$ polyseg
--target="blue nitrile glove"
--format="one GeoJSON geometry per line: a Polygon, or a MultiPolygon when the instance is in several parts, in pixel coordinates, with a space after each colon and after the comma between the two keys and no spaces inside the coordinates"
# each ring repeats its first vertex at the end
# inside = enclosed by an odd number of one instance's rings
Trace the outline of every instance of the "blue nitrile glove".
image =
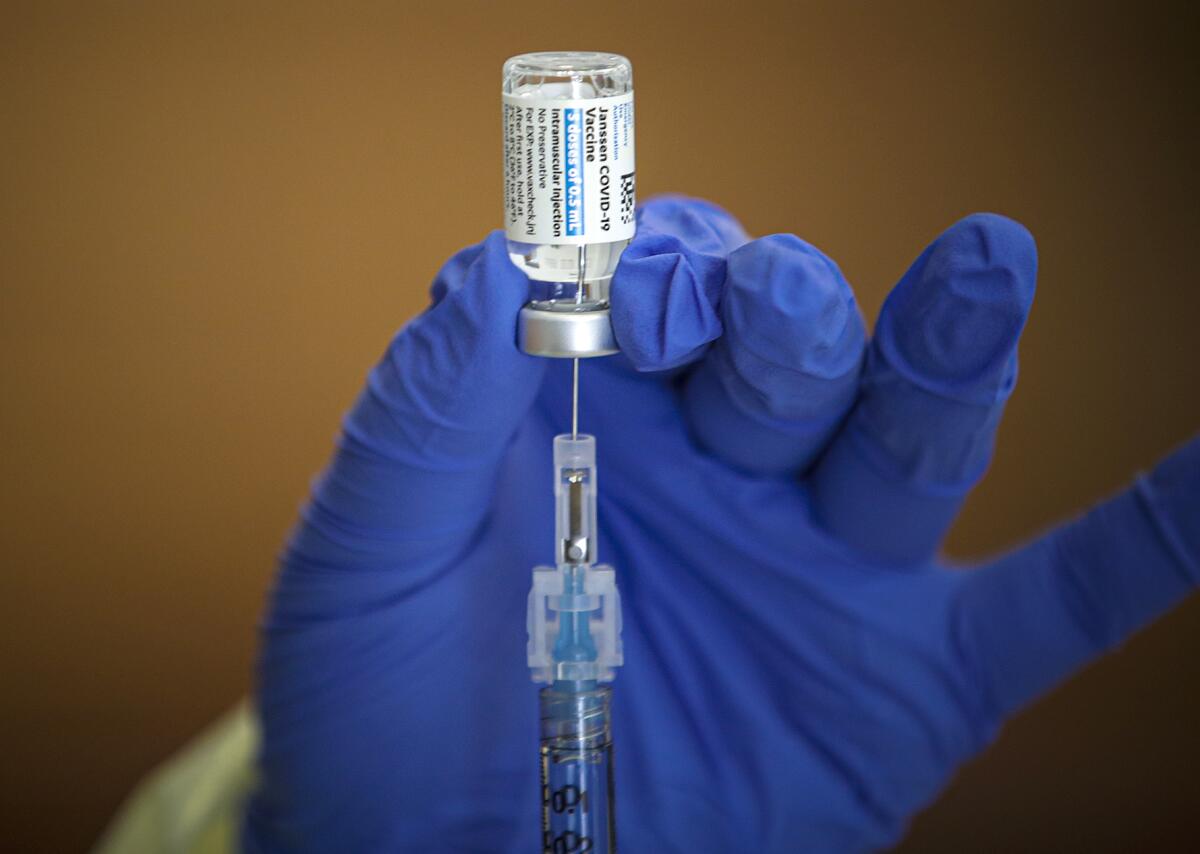
{"type": "MultiPolygon", "coordinates": [[[[617,820],[621,849],[636,852],[858,851],[894,843],[912,814],[935,798],[956,766],[988,744],[1007,715],[1186,596],[1200,581],[1200,442],[1193,440],[1123,495],[1005,558],[969,571],[949,568],[933,556],[963,497],[987,467],[1000,410],[1016,379],[1016,344],[1035,290],[1035,243],[1021,225],[994,215],[970,216],[944,233],[917,260],[890,295],[869,345],[850,288],[834,263],[795,236],[775,235],[750,242],[729,215],[704,202],[666,198],[647,204],[612,285],[613,319],[624,355],[583,364],[581,426],[599,441],[601,559],[616,566],[624,607],[625,664],[614,683],[617,820]]],[[[526,667],[525,607],[532,566],[552,560],[551,438],[568,426],[570,364],[525,356],[514,346],[514,325],[529,286],[507,258],[503,235],[495,234],[448,262],[433,288],[434,305],[400,331],[346,422],[342,440],[286,550],[264,629],[258,702],[263,722],[262,786],[249,807],[243,838],[249,850],[534,852],[540,850],[536,691],[526,667]]]]}

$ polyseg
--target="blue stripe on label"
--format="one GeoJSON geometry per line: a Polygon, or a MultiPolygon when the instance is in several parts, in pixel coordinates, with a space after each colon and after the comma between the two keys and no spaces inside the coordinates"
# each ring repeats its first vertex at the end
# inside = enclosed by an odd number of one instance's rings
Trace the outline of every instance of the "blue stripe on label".
{"type": "Polygon", "coordinates": [[[566,159],[565,179],[566,199],[566,236],[582,236],[584,228],[583,183],[583,155],[582,108],[565,108],[563,113],[566,159]]]}

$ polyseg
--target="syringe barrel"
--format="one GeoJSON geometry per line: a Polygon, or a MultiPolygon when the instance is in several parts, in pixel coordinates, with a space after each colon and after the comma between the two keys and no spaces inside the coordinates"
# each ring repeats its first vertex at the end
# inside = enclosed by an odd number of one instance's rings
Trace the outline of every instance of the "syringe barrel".
{"type": "Polygon", "coordinates": [[[595,854],[607,854],[616,851],[612,743],[610,720],[611,689],[605,686],[576,691],[553,686],[541,689],[541,768],[543,851],[549,854],[586,851],[595,854]]]}
{"type": "Polygon", "coordinates": [[[535,305],[578,302],[607,305],[609,283],[622,252],[633,236],[635,196],[633,78],[630,60],[617,54],[598,52],[544,52],[519,55],[506,60],[502,74],[505,224],[511,260],[533,281],[531,300],[535,305]],[[576,297],[580,281],[585,294],[576,297]]]}

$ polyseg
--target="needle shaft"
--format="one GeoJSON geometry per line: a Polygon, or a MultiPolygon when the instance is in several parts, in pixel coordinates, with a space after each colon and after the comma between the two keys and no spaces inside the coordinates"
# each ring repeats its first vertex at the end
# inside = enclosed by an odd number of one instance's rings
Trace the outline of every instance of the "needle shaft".
{"type": "Polygon", "coordinates": [[[579,383],[579,358],[574,358],[573,363],[572,390],[572,439],[576,439],[578,435],[579,383]]]}
{"type": "MultiPolygon", "coordinates": [[[[579,380],[579,371],[580,363],[579,358],[574,358],[572,370],[572,439],[578,439],[579,380]]],[[[575,301],[577,305],[582,304],[584,300],[586,287],[586,272],[587,264],[586,245],[580,245],[578,249],[577,266],[578,275],[575,301]]]]}

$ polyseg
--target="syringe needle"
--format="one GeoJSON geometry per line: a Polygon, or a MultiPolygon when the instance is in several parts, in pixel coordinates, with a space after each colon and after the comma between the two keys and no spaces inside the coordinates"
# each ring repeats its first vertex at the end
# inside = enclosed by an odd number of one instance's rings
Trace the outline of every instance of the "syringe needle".
{"type": "MultiPolygon", "coordinates": [[[[578,306],[583,303],[586,289],[587,247],[581,244],[578,248],[577,263],[578,278],[576,288],[575,301],[578,306]]],[[[575,357],[573,361],[572,378],[572,439],[577,439],[578,435],[579,368],[579,358],[575,357]]]]}
{"type": "Polygon", "coordinates": [[[571,429],[572,439],[578,439],[578,414],[579,392],[579,372],[580,362],[579,358],[573,358],[573,365],[572,388],[572,413],[571,417],[572,431],[571,429]]]}

